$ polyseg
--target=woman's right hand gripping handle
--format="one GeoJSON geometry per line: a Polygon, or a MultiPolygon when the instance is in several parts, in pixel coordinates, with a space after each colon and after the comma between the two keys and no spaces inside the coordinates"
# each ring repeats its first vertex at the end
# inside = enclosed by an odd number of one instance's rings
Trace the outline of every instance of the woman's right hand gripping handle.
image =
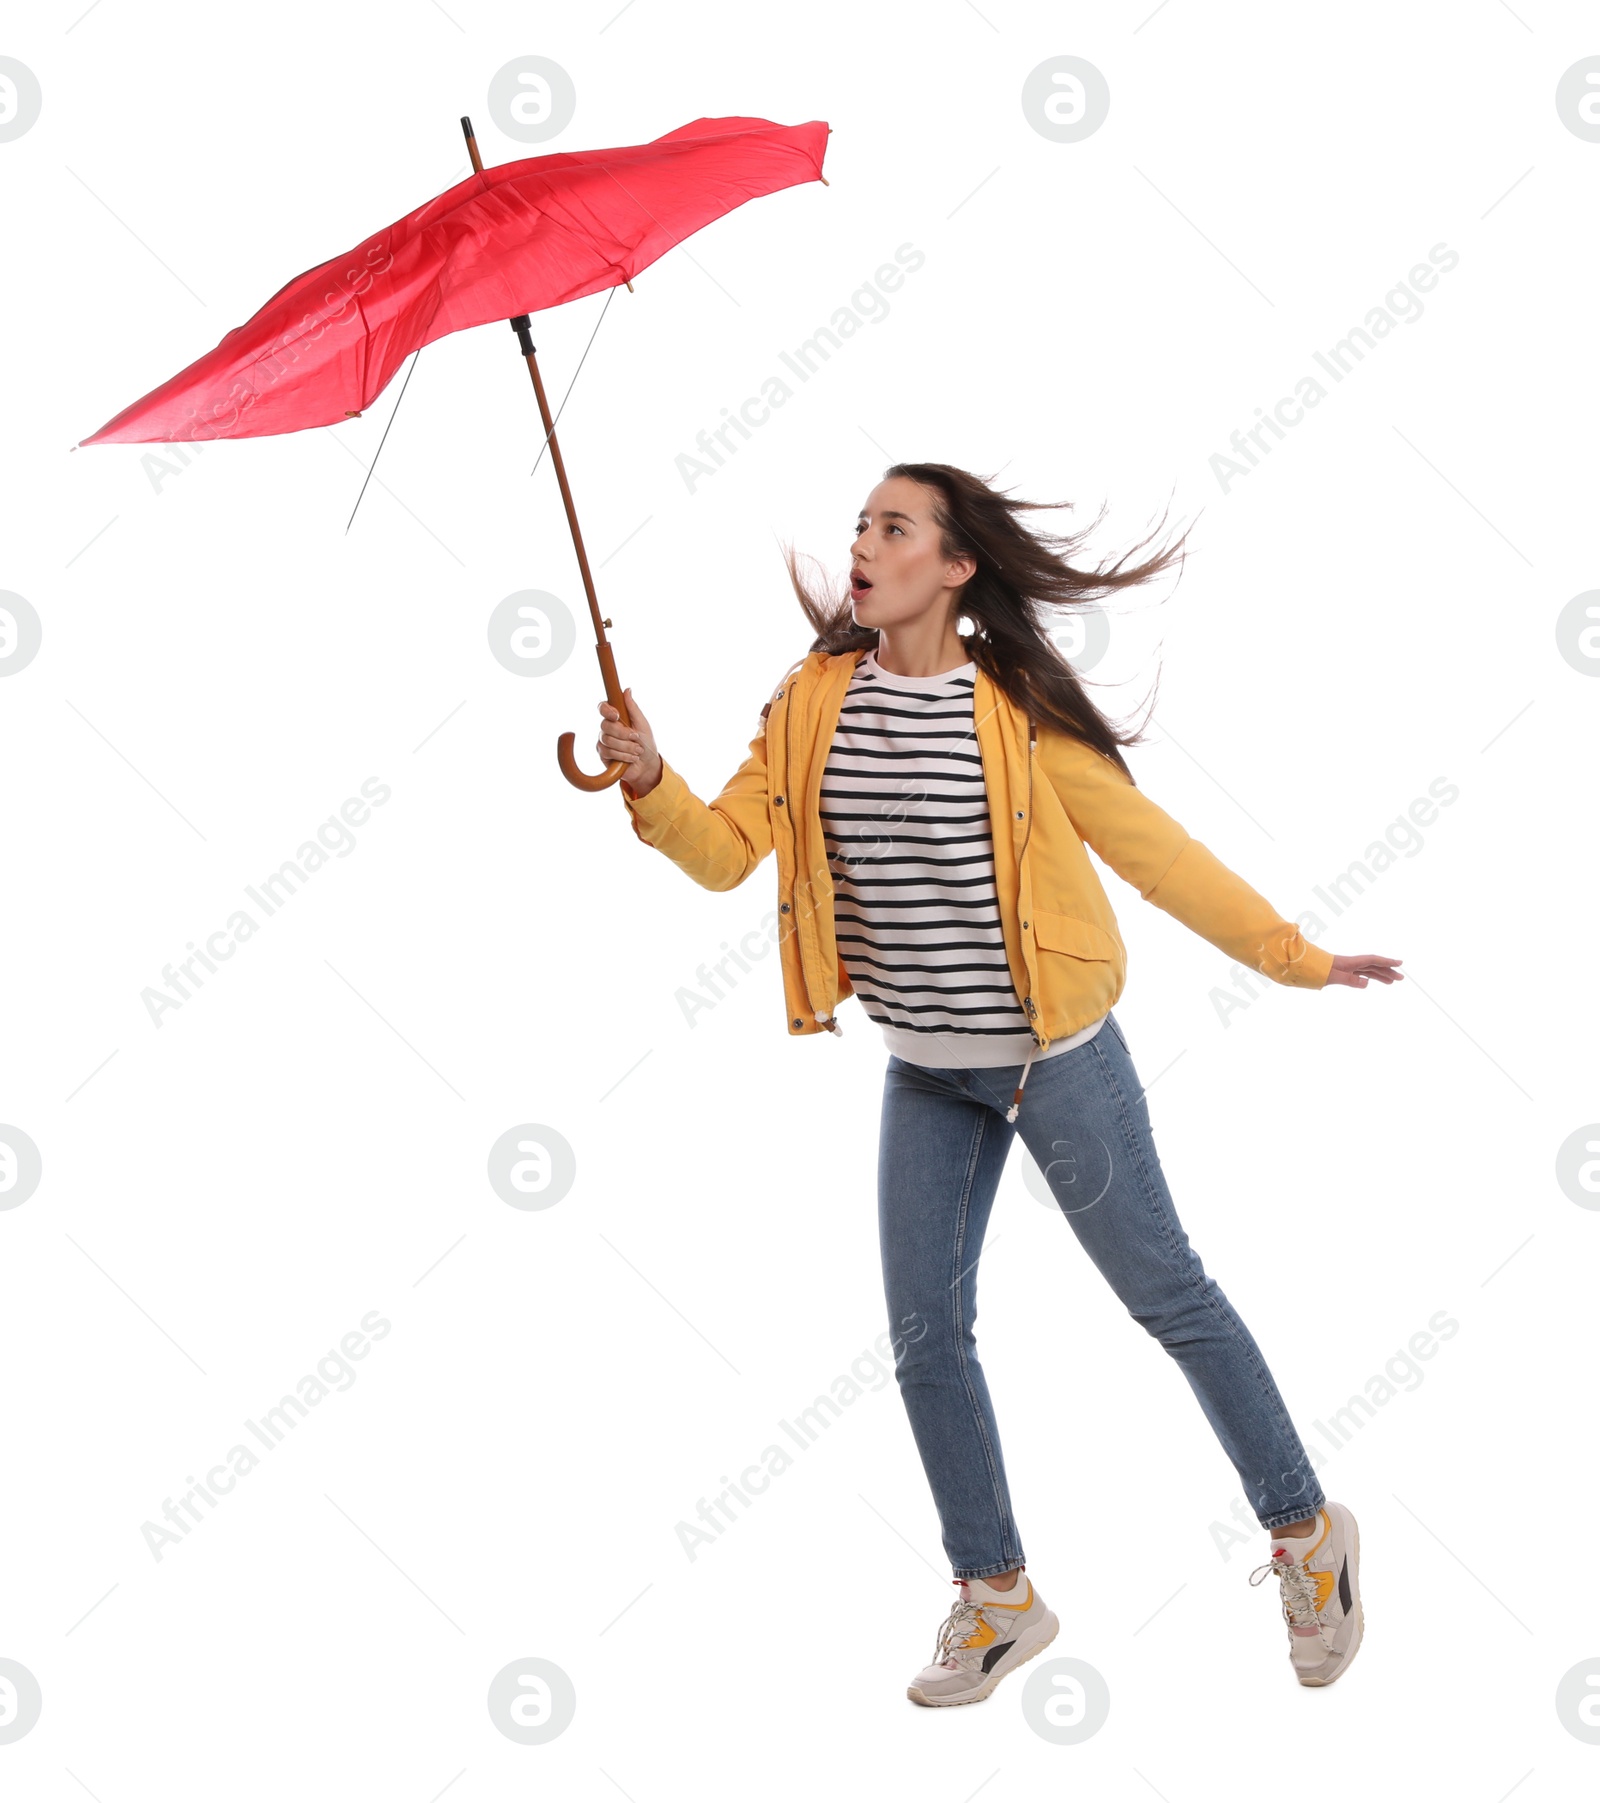
{"type": "Polygon", "coordinates": [[[648,793],[661,781],[662,763],[649,723],[629,688],[624,691],[632,727],[622,725],[620,711],[605,700],[597,704],[603,721],[596,749],[606,763],[621,761],[627,765],[620,779],[636,799],[648,793]]]}

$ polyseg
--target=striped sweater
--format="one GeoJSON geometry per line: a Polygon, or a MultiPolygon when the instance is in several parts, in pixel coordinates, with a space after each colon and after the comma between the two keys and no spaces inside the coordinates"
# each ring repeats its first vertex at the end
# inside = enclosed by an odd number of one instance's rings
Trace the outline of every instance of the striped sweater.
{"type": "MultiPolygon", "coordinates": [[[[910,1062],[941,1068],[985,1068],[1024,1063],[1037,1049],[1006,960],[995,880],[990,818],[973,713],[975,662],[934,676],[902,677],[882,670],[873,651],[862,658],[852,677],[824,767],[820,811],[835,892],[835,924],[840,959],[869,1018],[880,1026],[889,1050],[910,1062]]],[[[1064,1052],[1094,1036],[1101,1020],[1052,1043],[1044,1057],[1064,1052]]]]}

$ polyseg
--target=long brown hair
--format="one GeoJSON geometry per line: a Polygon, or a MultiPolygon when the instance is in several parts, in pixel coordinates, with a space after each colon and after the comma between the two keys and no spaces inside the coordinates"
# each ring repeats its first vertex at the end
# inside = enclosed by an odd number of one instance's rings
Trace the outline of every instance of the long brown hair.
{"type": "MultiPolygon", "coordinates": [[[[1010,699],[1037,720],[1076,737],[1111,759],[1133,780],[1120,748],[1141,743],[1150,712],[1133,733],[1114,725],[1086,694],[1082,679],[1044,631],[1046,608],[1081,608],[1155,577],[1181,558],[1187,533],[1146,561],[1124,569],[1132,550],[1106,570],[1077,569],[1069,560],[1081,550],[1105,511],[1079,534],[1059,534],[1031,530],[1020,520],[1023,513],[1073,505],[1018,500],[965,470],[943,463],[896,463],[884,471],[884,479],[906,478],[928,487],[935,497],[933,517],[940,530],[943,557],[974,557],[978,569],[958,593],[957,612],[973,621],[975,631],[962,640],[973,660],[1010,699]]],[[[796,597],[817,635],[809,650],[836,654],[877,647],[879,630],[855,624],[851,595],[824,595],[816,577],[802,577],[792,546],[783,551],[796,597]]],[[[1160,670],[1148,698],[1153,712],[1160,670]]],[[[1138,551],[1155,536],[1153,532],[1133,548],[1138,551]]]]}

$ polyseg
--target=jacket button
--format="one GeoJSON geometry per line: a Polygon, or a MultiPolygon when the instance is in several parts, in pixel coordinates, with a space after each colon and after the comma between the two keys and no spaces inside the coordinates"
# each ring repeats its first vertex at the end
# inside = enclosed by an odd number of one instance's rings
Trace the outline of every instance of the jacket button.
{"type": "Polygon", "coordinates": [[[775,797],[775,805],[780,806],[784,805],[784,798],[781,794],[775,797]]]}
{"type": "Polygon", "coordinates": [[[1025,920],[1020,923],[1023,930],[1028,930],[1029,926],[1029,922],[1025,920]]]}
{"type": "Polygon", "coordinates": [[[798,1030],[803,1027],[803,1021],[797,1018],[792,1023],[794,1028],[798,1030]]]}
{"type": "Polygon", "coordinates": [[[786,902],[780,905],[780,912],[787,913],[790,911],[790,905],[786,902]]]}
{"type": "Polygon", "coordinates": [[[1016,818],[1021,821],[1024,817],[1024,812],[1019,809],[1016,813],[1016,818]]]}
{"type": "Polygon", "coordinates": [[[784,693],[784,689],[780,687],[776,692],[775,698],[782,698],[784,693]]]}

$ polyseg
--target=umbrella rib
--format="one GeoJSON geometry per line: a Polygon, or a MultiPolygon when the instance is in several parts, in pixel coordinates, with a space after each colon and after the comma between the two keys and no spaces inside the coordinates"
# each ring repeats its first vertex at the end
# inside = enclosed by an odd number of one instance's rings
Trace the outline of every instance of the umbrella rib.
{"type": "Polygon", "coordinates": [[[529,476],[535,473],[569,399],[588,354],[616,292],[616,288],[613,284],[586,347],[553,420],[549,432],[545,434],[540,451],[529,476]]]}
{"type": "Polygon", "coordinates": [[[407,372],[394,408],[386,425],[378,447],[371,464],[368,468],[359,494],[346,528],[347,535],[373,474],[378,460],[398,412],[423,347],[419,347],[413,355],[410,368],[407,372]]]}

